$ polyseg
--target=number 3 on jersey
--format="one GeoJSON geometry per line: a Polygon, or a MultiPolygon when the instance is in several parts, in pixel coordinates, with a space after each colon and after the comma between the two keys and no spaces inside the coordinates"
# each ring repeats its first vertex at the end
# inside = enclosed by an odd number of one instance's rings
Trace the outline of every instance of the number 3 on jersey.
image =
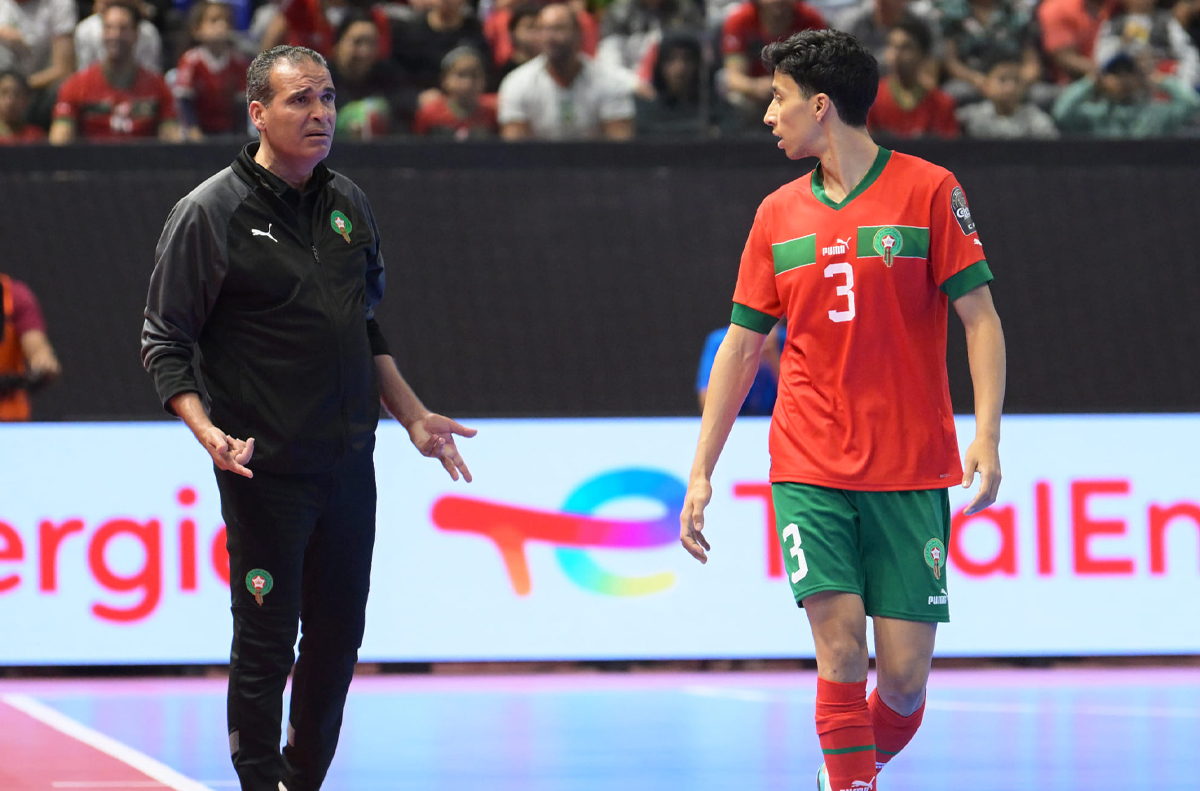
{"type": "Polygon", "coordinates": [[[837,296],[846,298],[849,306],[844,310],[829,310],[828,315],[833,322],[844,322],[852,320],[855,316],[855,305],[853,289],[854,282],[853,269],[849,263],[842,262],[828,265],[824,271],[824,276],[829,279],[839,275],[844,275],[845,283],[836,287],[837,296]]]}
{"type": "Polygon", "coordinates": [[[796,523],[791,523],[784,528],[782,535],[784,545],[797,562],[799,568],[790,575],[791,584],[797,583],[807,575],[808,569],[804,553],[800,546],[802,541],[796,523]]]}

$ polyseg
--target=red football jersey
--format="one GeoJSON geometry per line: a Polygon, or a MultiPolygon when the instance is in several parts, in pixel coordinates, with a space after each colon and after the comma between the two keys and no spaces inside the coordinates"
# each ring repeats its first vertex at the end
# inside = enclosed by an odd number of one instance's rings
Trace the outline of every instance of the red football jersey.
{"type": "Polygon", "coordinates": [[[824,192],[820,169],[778,189],[760,205],[743,254],[734,299],[733,322],[764,334],[781,315],[787,322],[778,395],[770,431],[771,479],[855,490],[905,490],[946,488],[962,478],[945,362],[949,302],[992,279],[963,191],[949,171],[920,159],[882,149],[860,186],[838,204],[824,192]]]}
{"type": "Polygon", "coordinates": [[[497,115],[498,109],[496,94],[486,94],[481,96],[475,112],[468,117],[460,118],[452,111],[444,95],[417,110],[412,131],[416,134],[421,135],[450,136],[459,139],[496,136],[499,131],[497,115]]]}
{"type": "Polygon", "coordinates": [[[913,137],[931,135],[948,138],[958,137],[960,129],[955,113],[956,107],[954,99],[948,94],[938,88],[927,92],[916,106],[910,109],[901,108],[893,90],[894,77],[890,76],[881,79],[876,99],[869,113],[867,127],[872,131],[899,137],[913,137]]]}
{"type": "Polygon", "coordinates": [[[763,29],[757,5],[749,0],[739,5],[726,19],[722,26],[722,51],[723,55],[742,54],[749,60],[749,74],[753,77],[766,76],[768,73],[760,58],[762,47],[806,30],[828,28],[827,22],[818,10],[799,0],[793,2],[793,21],[791,29],[780,36],[773,37],[763,29]]]}
{"type": "Polygon", "coordinates": [[[26,123],[18,132],[10,134],[0,131],[0,145],[9,145],[29,143],[37,143],[45,141],[46,137],[46,133],[39,127],[33,124],[26,123]]]}
{"type": "Polygon", "coordinates": [[[206,134],[219,134],[246,131],[248,125],[246,105],[246,71],[251,61],[237,51],[228,52],[223,58],[216,58],[204,47],[194,47],[181,56],[176,72],[174,91],[177,98],[194,100],[197,126],[206,134]]]}
{"type": "Polygon", "coordinates": [[[161,123],[176,119],[174,102],[169,89],[161,76],[139,66],[133,85],[127,89],[115,88],[108,83],[101,64],[97,63],[85,70],[74,74],[66,79],[60,88],[54,114],[54,119],[69,119],[76,123],[78,137],[90,140],[116,140],[156,136],[161,123]]]}

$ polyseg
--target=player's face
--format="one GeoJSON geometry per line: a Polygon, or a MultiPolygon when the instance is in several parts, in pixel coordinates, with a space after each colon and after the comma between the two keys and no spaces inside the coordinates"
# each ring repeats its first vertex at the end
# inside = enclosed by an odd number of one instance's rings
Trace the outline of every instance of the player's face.
{"type": "Polygon", "coordinates": [[[784,150],[789,159],[795,160],[813,155],[812,150],[820,130],[817,118],[817,105],[821,97],[828,99],[822,94],[806,98],[792,77],[777,70],[772,81],[773,99],[763,120],[779,140],[778,147],[784,150]]]}
{"type": "Polygon", "coordinates": [[[251,117],[263,140],[276,156],[298,162],[310,162],[314,165],[327,156],[331,145],[336,118],[335,90],[328,70],[309,59],[304,59],[298,62],[282,61],[275,64],[270,77],[275,96],[267,106],[256,101],[251,103],[251,117]]]}

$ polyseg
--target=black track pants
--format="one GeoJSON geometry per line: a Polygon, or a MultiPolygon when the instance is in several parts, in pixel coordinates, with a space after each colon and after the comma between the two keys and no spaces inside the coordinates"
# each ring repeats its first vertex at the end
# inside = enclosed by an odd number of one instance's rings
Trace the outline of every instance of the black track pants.
{"type": "Polygon", "coordinates": [[[218,469],[217,478],[227,530],[234,629],[228,695],[228,719],[232,760],[244,791],[278,791],[281,780],[289,791],[315,791],[323,781],[337,746],[344,704],[363,634],[375,529],[376,492],[372,448],[346,458],[333,472],[313,475],[284,475],[256,472],[252,480],[218,469]],[[303,628],[294,669],[287,745],[280,751],[283,690],[293,663],[298,624],[303,628]]]}

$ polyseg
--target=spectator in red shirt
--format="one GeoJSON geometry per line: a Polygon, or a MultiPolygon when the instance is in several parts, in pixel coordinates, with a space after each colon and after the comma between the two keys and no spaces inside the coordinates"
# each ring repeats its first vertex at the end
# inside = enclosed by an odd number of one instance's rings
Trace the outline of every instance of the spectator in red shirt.
{"type": "Polygon", "coordinates": [[[419,135],[451,137],[457,140],[495,137],[499,132],[496,94],[484,94],[486,83],[484,60],[478,51],[463,46],[448,53],[442,64],[441,96],[418,109],[414,125],[414,132],[419,135]]]}
{"type": "Polygon", "coordinates": [[[868,130],[881,136],[908,137],[933,136],[951,138],[959,136],[959,125],[955,115],[955,101],[930,81],[925,66],[932,43],[932,33],[926,24],[911,17],[899,23],[889,32],[885,54],[889,74],[880,81],[877,97],[868,116],[868,130]]]}
{"type": "Polygon", "coordinates": [[[26,121],[26,112],[28,108],[30,93],[27,81],[21,74],[15,71],[0,72],[0,145],[42,142],[46,136],[44,131],[39,127],[26,121]]]}
{"type": "Polygon", "coordinates": [[[133,56],[141,10],[129,0],[113,0],[103,15],[104,60],[67,78],[60,89],[50,134],[51,144],[68,144],[79,138],[95,141],[118,141],[157,137],[163,141],[176,142],[181,140],[173,98],[163,78],[139,65],[133,56]]]}
{"type": "Polygon", "coordinates": [[[357,9],[364,11],[373,19],[379,32],[378,45],[380,58],[390,57],[392,53],[391,22],[381,5],[372,5],[369,0],[279,0],[278,10],[268,24],[260,45],[260,50],[265,51],[281,44],[309,47],[327,58],[331,56],[336,37],[335,27],[345,14],[357,9]]]}
{"type": "Polygon", "coordinates": [[[1103,18],[1103,0],[1044,0],[1038,8],[1037,15],[1042,37],[1042,48],[1050,60],[1055,81],[1061,85],[1092,75],[1095,71],[1093,56],[1094,47],[1103,18]]]}
{"type": "Polygon", "coordinates": [[[201,139],[207,135],[247,134],[248,118],[246,107],[246,72],[250,62],[236,47],[232,6],[211,0],[202,0],[193,6],[189,15],[189,33],[196,45],[183,54],[178,65],[173,89],[184,134],[191,139],[201,139]]]}
{"type": "Polygon", "coordinates": [[[0,421],[30,420],[30,405],[22,381],[31,378],[36,381],[49,382],[61,375],[61,367],[46,334],[46,326],[36,298],[27,285],[0,273],[0,421]]]}
{"type": "Polygon", "coordinates": [[[829,27],[821,13],[801,0],[747,0],[732,11],[722,25],[722,47],[725,75],[730,101],[742,107],[757,126],[761,127],[761,117],[772,98],[772,76],[761,62],[761,51],[768,44],[785,39],[794,34],[808,29],[823,29],[829,27]]]}
{"type": "MultiPolygon", "coordinates": [[[[504,77],[520,66],[542,53],[538,32],[537,19],[542,6],[531,2],[523,2],[508,8],[509,20],[507,27],[509,38],[509,56],[497,66],[493,85],[497,87],[504,77]]],[[[484,24],[485,35],[489,29],[489,24],[484,24]]]]}
{"type": "MultiPolygon", "coordinates": [[[[495,66],[504,67],[514,54],[514,42],[512,25],[517,7],[524,3],[512,3],[495,9],[484,22],[483,29],[495,66]]],[[[600,34],[600,27],[596,17],[589,13],[582,2],[568,3],[575,16],[581,34],[581,51],[590,57],[596,55],[600,34]]],[[[548,4],[550,0],[528,0],[536,15],[548,4]]],[[[536,23],[526,30],[536,32],[536,23]]],[[[538,50],[528,60],[542,53],[538,50]]]]}

